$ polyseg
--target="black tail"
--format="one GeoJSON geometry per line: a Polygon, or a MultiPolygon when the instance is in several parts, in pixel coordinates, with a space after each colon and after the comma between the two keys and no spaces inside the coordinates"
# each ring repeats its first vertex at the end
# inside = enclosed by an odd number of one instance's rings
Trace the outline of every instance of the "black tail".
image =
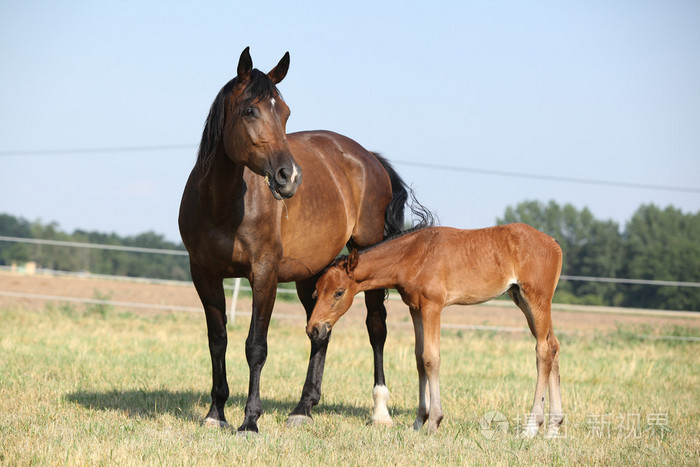
{"type": "Polygon", "coordinates": [[[412,190],[406,184],[389,162],[384,157],[377,153],[373,153],[377,158],[387,172],[390,178],[392,190],[392,198],[386,209],[385,220],[385,228],[384,237],[389,238],[406,232],[423,228],[435,225],[436,221],[435,216],[426,208],[416,200],[412,190]],[[406,225],[404,212],[406,207],[410,209],[413,221],[410,225],[406,225]]]}

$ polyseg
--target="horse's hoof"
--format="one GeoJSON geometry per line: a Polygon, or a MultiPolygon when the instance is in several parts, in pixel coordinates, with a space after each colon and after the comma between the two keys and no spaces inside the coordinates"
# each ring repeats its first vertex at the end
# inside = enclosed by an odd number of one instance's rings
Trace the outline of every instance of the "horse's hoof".
{"type": "Polygon", "coordinates": [[[393,425],[393,421],[390,417],[386,416],[388,417],[380,417],[374,418],[374,417],[370,420],[368,424],[370,424],[373,426],[388,427],[392,427],[393,425]]]}
{"type": "Polygon", "coordinates": [[[556,426],[550,426],[547,431],[545,435],[545,439],[554,439],[559,437],[559,425],[554,425],[556,426]]]}
{"type": "Polygon", "coordinates": [[[529,426],[521,432],[520,436],[523,438],[529,439],[533,439],[537,433],[538,431],[538,427],[536,426],[529,426]]]}
{"type": "Polygon", "coordinates": [[[305,415],[289,415],[289,416],[286,422],[287,427],[291,428],[300,426],[313,423],[313,419],[309,416],[305,415]]]}
{"type": "Polygon", "coordinates": [[[436,434],[438,430],[439,425],[435,423],[431,423],[429,421],[426,425],[426,433],[429,434],[436,434]]]}
{"type": "Polygon", "coordinates": [[[203,426],[210,428],[228,428],[229,424],[224,420],[219,420],[211,418],[206,418],[203,422],[203,426]]]}
{"type": "Polygon", "coordinates": [[[250,430],[244,430],[238,429],[236,432],[236,436],[241,437],[253,437],[259,435],[258,431],[250,430]]]}

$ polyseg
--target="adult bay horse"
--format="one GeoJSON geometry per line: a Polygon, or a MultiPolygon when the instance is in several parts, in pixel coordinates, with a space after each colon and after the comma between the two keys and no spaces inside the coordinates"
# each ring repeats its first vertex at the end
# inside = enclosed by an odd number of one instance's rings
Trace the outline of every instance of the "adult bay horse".
{"type": "Polygon", "coordinates": [[[544,418],[545,390],[549,386],[550,414],[547,437],[557,436],[562,419],[559,373],[559,343],[554,334],[551,318],[551,301],[561,272],[562,250],[554,239],[525,224],[511,224],[486,229],[462,230],[443,227],[426,228],[383,242],[360,253],[354,251],[347,257],[335,261],[317,281],[317,303],[307,326],[307,335],[319,346],[328,336],[332,327],[349,308],[356,293],[381,288],[396,288],[409,307],[415,330],[415,353],[419,377],[419,405],[413,429],[419,430],[427,420],[428,431],[436,431],[443,416],[439,397],[440,337],[440,315],[444,307],[453,304],[467,305],[481,303],[507,293],[525,315],[530,329],[536,340],[537,380],[533,405],[523,435],[533,438],[544,418]]]}
{"type": "MultiPolygon", "coordinates": [[[[204,423],[226,427],[224,408],[229,395],[225,362],[227,343],[225,295],[222,282],[225,277],[246,277],[253,290],[252,316],[245,351],[250,373],[244,421],[238,430],[258,431],[257,421],[262,411],[259,393],[261,370],[267,357],[267,334],[278,282],[296,281],[297,293],[309,317],[315,301],[312,297],[317,276],[340,252],[345,245],[362,249],[402,230],[404,210],[408,195],[406,186],[387,161],[348,138],[331,132],[317,131],[286,134],[286,124],[290,111],[275,86],[286,76],[289,64],[288,52],[267,75],[254,67],[247,47],[240,56],[236,77],[226,84],[215,98],[206,121],[196,163],[187,182],[181,202],[179,221],[181,236],[190,256],[192,279],[205,311],[212,366],[212,403],[204,423]]],[[[366,294],[367,327],[374,356],[374,422],[390,424],[382,359],[386,335],[384,291],[379,290],[366,294]]],[[[311,407],[318,404],[327,342],[312,345],[307,375],[300,401],[287,419],[290,424],[310,420],[311,407]]]]}

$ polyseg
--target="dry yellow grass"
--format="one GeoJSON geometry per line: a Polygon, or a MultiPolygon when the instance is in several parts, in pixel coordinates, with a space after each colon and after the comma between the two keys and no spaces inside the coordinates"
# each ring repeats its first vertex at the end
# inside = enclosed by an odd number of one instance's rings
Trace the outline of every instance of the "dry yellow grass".
{"type": "MultiPolygon", "coordinates": [[[[436,436],[410,430],[417,403],[417,384],[411,327],[391,327],[386,347],[386,368],[394,428],[367,427],[371,406],[371,352],[364,328],[355,320],[341,321],[335,329],[328,356],[321,403],[316,409],[314,424],[289,430],[284,419],[298,400],[305,375],[309,344],[301,322],[272,320],[269,342],[269,357],[262,376],[263,413],[258,436],[238,436],[232,431],[207,429],[200,424],[209,404],[210,368],[203,317],[197,314],[163,313],[147,316],[124,314],[108,308],[51,305],[40,309],[0,309],[0,464],[165,464],[169,465],[254,464],[292,465],[347,464],[617,464],[696,465],[700,454],[700,372],[698,356],[700,344],[637,340],[623,330],[598,336],[562,336],[561,368],[565,422],[562,440],[522,440],[514,433],[518,419],[528,412],[535,380],[534,342],[530,335],[443,331],[441,387],[445,419],[436,436]],[[491,410],[504,415],[509,427],[505,433],[483,431],[478,422],[491,410]]],[[[230,330],[228,362],[231,396],[226,412],[233,425],[242,421],[248,374],[243,351],[248,319],[240,319],[230,330]]]]}

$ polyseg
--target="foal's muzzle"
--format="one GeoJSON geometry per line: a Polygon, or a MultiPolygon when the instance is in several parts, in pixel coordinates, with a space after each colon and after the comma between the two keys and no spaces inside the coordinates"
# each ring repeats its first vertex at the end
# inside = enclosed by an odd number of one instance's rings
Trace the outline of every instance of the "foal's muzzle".
{"type": "Polygon", "coordinates": [[[309,330],[307,327],[307,334],[312,342],[316,343],[324,341],[329,337],[331,329],[330,323],[322,322],[324,323],[319,323],[309,330]]]}

